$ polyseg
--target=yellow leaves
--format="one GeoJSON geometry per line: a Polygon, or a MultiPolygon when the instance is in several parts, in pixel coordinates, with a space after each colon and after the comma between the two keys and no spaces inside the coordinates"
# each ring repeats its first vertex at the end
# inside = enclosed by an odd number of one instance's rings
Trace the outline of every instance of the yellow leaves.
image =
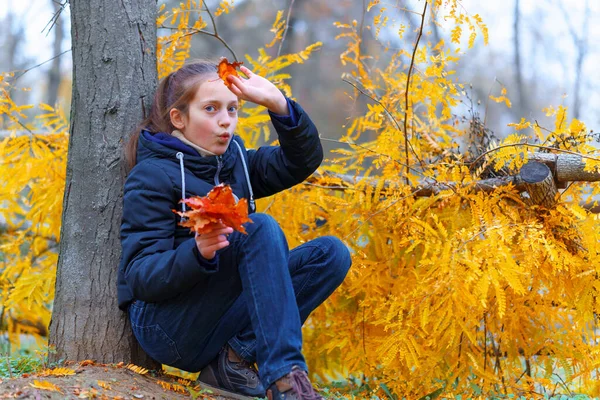
{"type": "Polygon", "coordinates": [[[166,9],[166,4],[161,4],[158,10],[157,14],[158,16],[156,21],[156,25],[159,27],[163,26],[169,16],[168,14],[164,13],[165,7],[166,9]]]}
{"type": "Polygon", "coordinates": [[[378,37],[381,30],[383,28],[387,25],[389,19],[388,17],[384,15],[386,9],[385,7],[381,7],[380,9],[380,13],[374,16],[373,20],[373,24],[375,28],[375,35],[376,39],[378,37]]]}
{"type": "Polygon", "coordinates": [[[507,107],[510,108],[512,104],[511,103],[507,96],[506,98],[507,91],[505,87],[504,86],[501,90],[501,95],[497,97],[491,95],[488,97],[498,103],[503,102],[504,102],[507,107]]]}
{"type": "MultiPolygon", "coordinates": [[[[322,46],[322,42],[316,42],[308,46],[303,50],[297,53],[285,54],[280,55],[274,58],[266,53],[264,48],[258,49],[258,57],[253,57],[246,54],[246,59],[250,69],[255,73],[261,76],[266,76],[280,88],[286,96],[292,97],[291,88],[286,82],[291,76],[283,71],[284,69],[294,64],[302,64],[316,51],[322,46]]],[[[243,138],[247,147],[252,148],[263,142],[267,142],[270,136],[269,125],[270,127],[270,118],[264,107],[252,104],[246,104],[240,111],[240,116],[236,132],[239,135],[243,138]]],[[[280,29],[285,29],[286,21],[281,19],[283,13],[279,12],[273,25],[273,29],[277,29],[276,37],[284,32],[280,29]]],[[[268,45],[274,44],[274,41],[268,45]]]]}
{"type": "Polygon", "coordinates": [[[100,387],[106,390],[111,390],[111,387],[109,383],[101,380],[98,380],[97,383],[100,387]]]}
{"type": "Polygon", "coordinates": [[[462,27],[459,25],[458,25],[454,27],[451,32],[451,42],[456,44],[460,44],[460,40],[462,35],[462,27]]]}
{"type": "MultiPolygon", "coordinates": [[[[175,29],[169,35],[163,36],[159,36],[157,40],[157,61],[158,75],[159,79],[165,77],[170,73],[181,67],[188,58],[191,46],[191,39],[193,35],[198,33],[207,26],[201,14],[201,10],[202,0],[187,0],[187,3],[180,3],[179,6],[169,11],[165,11],[165,7],[160,8],[157,18],[157,27],[164,27],[165,21],[169,20],[171,25],[175,25],[175,29]],[[190,24],[190,18],[195,14],[196,18],[192,24],[190,24]]],[[[225,0],[220,7],[226,7],[229,3],[225,0]]]]}
{"type": "Polygon", "coordinates": [[[141,375],[145,375],[149,372],[148,369],[132,364],[128,364],[124,367],[136,373],[141,375]]]}
{"type": "Polygon", "coordinates": [[[61,107],[55,108],[49,105],[41,103],[40,108],[48,113],[36,115],[35,119],[42,121],[42,127],[47,129],[48,134],[63,134],[67,133],[69,128],[67,119],[65,113],[64,109],[61,107]]]}
{"type": "Polygon", "coordinates": [[[180,378],[176,380],[179,382],[178,383],[186,387],[191,385],[193,383],[189,380],[180,378]]]}
{"type": "Polygon", "coordinates": [[[451,43],[460,44],[463,31],[462,25],[467,25],[469,32],[468,48],[473,48],[477,33],[478,28],[483,35],[484,43],[487,46],[489,37],[487,27],[483,22],[481,18],[478,14],[471,16],[461,12],[457,12],[457,2],[451,2],[451,10],[449,14],[446,18],[454,20],[455,24],[456,24],[451,33],[451,43]]]}
{"type": "Polygon", "coordinates": [[[370,0],[369,5],[368,3],[366,11],[369,12],[371,9],[373,7],[379,4],[380,4],[380,0],[370,0]]]}
{"type": "Polygon", "coordinates": [[[0,219],[6,221],[5,229],[0,231],[0,251],[4,257],[4,263],[0,267],[0,304],[6,312],[2,316],[11,328],[10,339],[12,343],[18,343],[19,335],[26,333],[36,336],[47,327],[50,317],[49,307],[53,298],[58,245],[62,208],[62,195],[64,188],[68,139],[68,122],[62,109],[54,109],[47,105],[39,105],[43,113],[35,119],[48,133],[12,135],[0,143],[0,174],[3,178],[0,194],[0,219]]]}
{"type": "Polygon", "coordinates": [[[270,31],[274,33],[274,37],[272,41],[268,44],[266,44],[266,47],[269,48],[282,39],[284,33],[287,26],[287,21],[282,18],[284,12],[280,9],[277,13],[276,18],[274,22],[270,31]]]}
{"type": "Polygon", "coordinates": [[[70,368],[60,367],[55,367],[57,368],[50,369],[46,369],[40,372],[38,376],[66,376],[75,375],[75,370],[74,370],[70,368]]]}
{"type": "Polygon", "coordinates": [[[228,14],[233,8],[233,1],[231,0],[222,0],[215,12],[215,16],[219,16],[223,14],[228,14]]]}
{"type": "Polygon", "coordinates": [[[7,307],[11,308],[16,306],[20,303],[24,302],[28,310],[32,310],[33,303],[42,308],[52,299],[51,295],[53,294],[52,285],[53,287],[53,275],[54,269],[45,274],[35,273],[29,270],[25,270],[23,275],[17,280],[15,285],[12,289],[5,303],[7,307]]]}
{"type": "Polygon", "coordinates": [[[185,387],[178,384],[166,382],[164,381],[158,380],[156,383],[161,386],[164,390],[172,391],[178,393],[184,394],[188,394],[188,392],[185,387]]]}
{"type": "Polygon", "coordinates": [[[34,388],[50,391],[55,391],[61,393],[63,393],[60,388],[56,385],[50,382],[46,381],[42,381],[34,380],[33,383],[29,383],[30,386],[34,388]]]}
{"type": "Polygon", "coordinates": [[[506,126],[514,127],[517,130],[522,130],[531,127],[531,123],[530,122],[525,120],[525,118],[521,118],[520,122],[518,123],[510,123],[506,126]]]}

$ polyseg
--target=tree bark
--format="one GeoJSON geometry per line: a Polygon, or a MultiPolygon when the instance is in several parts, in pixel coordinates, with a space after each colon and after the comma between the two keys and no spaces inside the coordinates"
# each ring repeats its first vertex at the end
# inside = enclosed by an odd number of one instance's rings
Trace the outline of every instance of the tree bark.
{"type": "Polygon", "coordinates": [[[544,163],[549,167],[559,183],[563,183],[575,181],[584,181],[593,182],[600,181],[600,171],[585,171],[585,165],[583,157],[581,155],[560,153],[561,154],[543,153],[534,153],[529,156],[529,160],[544,163]]]}
{"type": "Polygon", "coordinates": [[[77,360],[90,359],[106,363],[123,361],[144,364],[127,322],[126,314],[117,308],[116,284],[120,250],[119,234],[122,209],[122,195],[125,172],[122,160],[124,138],[142,119],[157,83],[156,58],[156,0],[124,0],[117,2],[106,0],[70,0],[73,67],[73,84],[69,149],[55,298],[50,330],[49,342],[56,350],[51,356],[52,360],[77,360]]]}
{"type": "Polygon", "coordinates": [[[530,161],[521,168],[520,175],[526,190],[529,195],[528,203],[543,206],[547,208],[552,208],[556,203],[556,198],[558,191],[551,171],[549,167],[542,163],[533,161],[530,161]]]}

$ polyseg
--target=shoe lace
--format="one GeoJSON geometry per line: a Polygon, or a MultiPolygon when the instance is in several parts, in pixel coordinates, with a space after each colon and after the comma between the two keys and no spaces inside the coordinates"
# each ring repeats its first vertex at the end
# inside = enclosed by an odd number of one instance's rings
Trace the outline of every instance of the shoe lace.
{"type": "Polygon", "coordinates": [[[309,380],[306,372],[300,369],[294,369],[289,375],[291,382],[292,390],[298,394],[302,400],[321,400],[324,398],[317,394],[309,380]]]}
{"type": "Polygon", "coordinates": [[[254,376],[258,376],[258,371],[255,366],[255,364],[245,360],[242,360],[239,362],[232,363],[234,364],[234,368],[245,371],[246,376],[251,370],[251,372],[254,376]]]}

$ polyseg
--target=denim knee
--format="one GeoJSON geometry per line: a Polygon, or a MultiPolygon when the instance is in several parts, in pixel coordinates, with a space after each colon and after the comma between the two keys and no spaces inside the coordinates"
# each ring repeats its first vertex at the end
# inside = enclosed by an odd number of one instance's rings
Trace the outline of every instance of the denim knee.
{"type": "Polygon", "coordinates": [[[328,261],[327,273],[330,279],[338,285],[342,283],[350,268],[352,262],[349,250],[345,244],[338,238],[334,236],[324,236],[317,239],[325,254],[327,255],[328,261]]]}
{"type": "Polygon", "coordinates": [[[249,215],[249,216],[253,223],[244,224],[249,237],[259,234],[265,234],[269,235],[274,233],[277,234],[283,234],[282,230],[278,223],[271,215],[262,213],[256,213],[249,215]]]}

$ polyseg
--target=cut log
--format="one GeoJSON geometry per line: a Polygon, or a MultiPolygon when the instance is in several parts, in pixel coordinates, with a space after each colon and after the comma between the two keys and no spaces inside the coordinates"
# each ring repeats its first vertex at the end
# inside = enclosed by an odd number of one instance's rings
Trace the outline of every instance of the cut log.
{"type": "Polygon", "coordinates": [[[529,155],[529,160],[543,163],[550,167],[552,173],[555,177],[557,182],[565,183],[575,181],[582,181],[593,182],[600,181],[600,172],[596,171],[592,172],[584,171],[585,165],[583,157],[579,155],[562,153],[561,154],[541,153],[537,152],[529,155]]]}
{"type": "Polygon", "coordinates": [[[532,161],[534,162],[529,162],[521,168],[520,175],[524,186],[529,196],[527,200],[528,203],[534,205],[540,205],[551,209],[556,203],[556,199],[558,191],[551,171],[549,167],[543,163],[532,161]]]}

